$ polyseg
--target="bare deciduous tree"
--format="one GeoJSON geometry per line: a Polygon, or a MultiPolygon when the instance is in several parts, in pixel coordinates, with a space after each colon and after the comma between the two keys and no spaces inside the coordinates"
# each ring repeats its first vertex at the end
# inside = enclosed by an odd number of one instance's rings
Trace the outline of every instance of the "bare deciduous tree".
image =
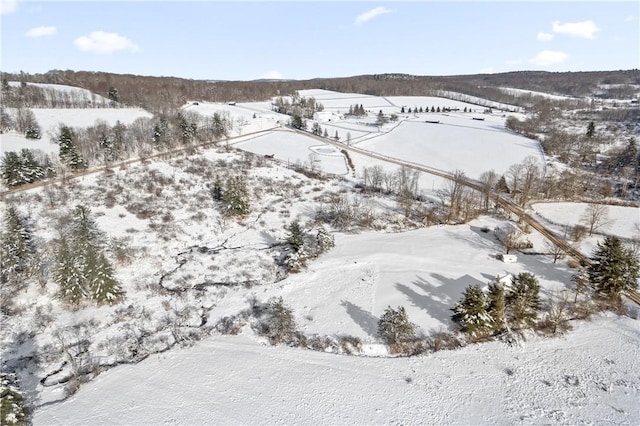
{"type": "Polygon", "coordinates": [[[583,215],[582,220],[589,228],[588,233],[591,237],[593,233],[600,229],[608,223],[608,215],[609,209],[607,205],[592,203],[590,203],[583,215]]]}
{"type": "Polygon", "coordinates": [[[481,184],[482,192],[483,199],[482,200],[483,209],[488,212],[489,208],[489,204],[491,195],[498,181],[498,176],[494,170],[490,170],[485,172],[480,175],[479,180],[481,184]]]}

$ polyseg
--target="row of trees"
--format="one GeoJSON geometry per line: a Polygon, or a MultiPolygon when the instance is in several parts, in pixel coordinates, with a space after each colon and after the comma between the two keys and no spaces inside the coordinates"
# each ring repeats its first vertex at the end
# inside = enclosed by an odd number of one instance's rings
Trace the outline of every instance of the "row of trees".
{"type": "MultiPolygon", "coordinates": [[[[155,152],[160,152],[192,144],[218,140],[228,135],[234,124],[228,113],[217,113],[204,117],[193,112],[181,111],[172,116],[162,116],[151,118],[139,118],[128,126],[118,121],[112,126],[104,121],[99,120],[92,126],[85,128],[74,128],[62,124],[54,137],[59,147],[59,165],[74,171],[103,165],[107,166],[115,162],[137,157],[145,157],[155,152]]],[[[51,158],[23,149],[20,154],[13,152],[6,152],[1,165],[3,182],[10,186],[33,182],[53,176],[56,166],[51,158]]]]}
{"type": "Polygon", "coordinates": [[[49,155],[45,154],[41,151],[37,150],[29,150],[24,148],[18,153],[13,151],[5,152],[0,164],[0,175],[4,183],[9,186],[15,186],[34,182],[55,176],[56,172],[55,166],[49,155]]]}
{"type": "MultiPolygon", "coordinates": [[[[478,286],[468,286],[460,302],[453,308],[452,320],[460,326],[460,331],[471,336],[478,336],[497,333],[509,328],[519,328],[533,326],[541,309],[540,288],[537,278],[530,273],[524,272],[512,278],[510,285],[504,286],[497,280],[490,283],[486,293],[478,286]]],[[[637,252],[623,244],[619,237],[607,236],[603,241],[598,243],[593,253],[590,264],[586,269],[584,274],[578,274],[573,278],[576,283],[576,298],[585,286],[590,286],[596,296],[615,301],[619,301],[624,292],[637,289],[640,276],[640,262],[637,252]]]]}
{"type": "Polygon", "coordinates": [[[315,113],[318,112],[324,111],[324,107],[322,103],[316,101],[314,97],[305,98],[305,97],[299,95],[297,91],[292,93],[291,100],[283,97],[277,97],[273,102],[273,109],[277,112],[292,116],[299,116],[308,119],[312,119],[315,113]]]}
{"type": "Polygon", "coordinates": [[[497,280],[489,284],[487,294],[478,286],[469,286],[465,291],[462,299],[453,309],[452,320],[458,324],[462,332],[473,336],[502,331],[508,327],[519,328],[530,325],[535,319],[541,307],[539,294],[540,288],[537,278],[530,273],[524,272],[512,278],[510,285],[506,288],[497,280]]]}
{"type": "Polygon", "coordinates": [[[18,85],[10,85],[6,76],[2,81],[0,88],[3,106],[10,108],[97,108],[112,107],[118,105],[111,100],[106,98],[108,92],[97,92],[105,94],[102,96],[79,88],[74,90],[63,90],[52,87],[46,87],[29,84],[23,79],[18,85]]]}
{"type": "MultiPolygon", "coordinates": [[[[460,110],[456,108],[446,107],[440,108],[440,106],[435,107],[431,105],[431,108],[425,107],[423,110],[423,107],[414,107],[413,111],[410,107],[406,108],[402,105],[400,113],[425,113],[429,112],[433,113],[448,112],[456,111],[460,110]]],[[[476,111],[465,106],[463,110],[464,113],[476,111]]]]}

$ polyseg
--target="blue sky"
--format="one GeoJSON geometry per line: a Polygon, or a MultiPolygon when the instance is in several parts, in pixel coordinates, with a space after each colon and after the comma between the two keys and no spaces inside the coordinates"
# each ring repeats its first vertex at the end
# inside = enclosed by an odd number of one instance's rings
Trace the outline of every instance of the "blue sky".
{"type": "Polygon", "coordinates": [[[52,69],[68,69],[203,79],[248,80],[262,78],[302,79],[393,72],[421,75],[446,75],[502,72],[518,70],[585,71],[640,68],[640,1],[613,2],[423,1],[404,2],[394,1],[370,2],[288,1],[232,2],[210,1],[36,1],[0,0],[1,9],[0,70],[10,72],[42,73],[52,69]]]}

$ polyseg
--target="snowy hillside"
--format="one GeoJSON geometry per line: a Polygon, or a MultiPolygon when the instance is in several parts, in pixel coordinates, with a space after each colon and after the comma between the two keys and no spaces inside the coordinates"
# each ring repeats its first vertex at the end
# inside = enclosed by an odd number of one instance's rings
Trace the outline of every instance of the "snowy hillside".
{"type": "MultiPolygon", "coordinates": [[[[72,105],[76,107],[83,105],[94,107],[109,107],[111,101],[105,97],[92,92],[83,88],[59,84],[34,83],[28,82],[25,87],[34,87],[38,89],[47,104],[57,104],[61,107],[72,105]]],[[[9,81],[9,86],[17,88],[22,86],[22,82],[9,81]]]]}

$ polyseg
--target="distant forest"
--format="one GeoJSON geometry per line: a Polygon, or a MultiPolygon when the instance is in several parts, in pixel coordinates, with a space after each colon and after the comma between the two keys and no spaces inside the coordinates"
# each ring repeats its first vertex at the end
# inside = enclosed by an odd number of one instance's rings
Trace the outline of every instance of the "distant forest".
{"type": "Polygon", "coordinates": [[[63,84],[83,88],[106,97],[111,89],[117,88],[120,104],[142,107],[157,113],[178,107],[190,100],[217,102],[268,100],[273,97],[291,94],[297,90],[316,88],[381,96],[433,96],[444,91],[456,92],[504,103],[528,107],[536,100],[529,96],[517,96],[501,91],[496,87],[508,87],[576,97],[592,95],[616,99],[627,99],[635,97],[640,90],[640,69],[629,70],[582,72],[558,72],[526,71],[495,74],[486,74],[451,76],[418,76],[403,74],[389,74],[367,75],[339,78],[321,78],[306,80],[213,81],[184,79],[175,77],[161,77],[65,70],[52,70],[43,74],[13,73],[2,73],[2,81],[63,84]]]}

